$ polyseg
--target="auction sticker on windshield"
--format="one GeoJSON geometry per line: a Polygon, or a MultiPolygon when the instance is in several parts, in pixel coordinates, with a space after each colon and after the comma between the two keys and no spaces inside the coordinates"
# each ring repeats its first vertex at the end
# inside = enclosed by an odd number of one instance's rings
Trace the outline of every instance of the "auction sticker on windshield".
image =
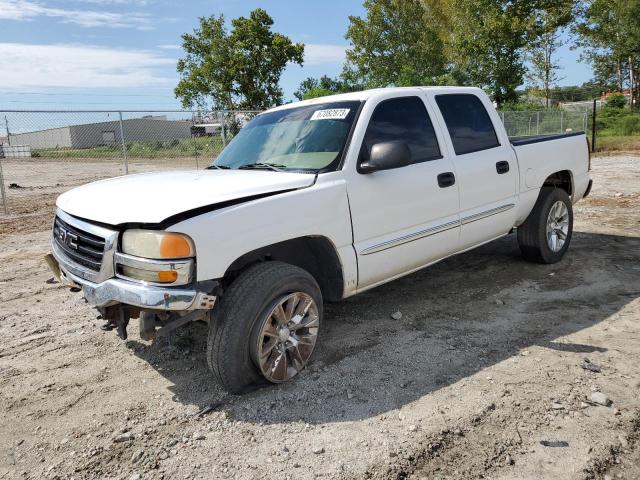
{"type": "Polygon", "coordinates": [[[310,119],[311,120],[344,120],[350,112],[350,109],[327,109],[323,110],[318,110],[314,112],[310,119]]]}

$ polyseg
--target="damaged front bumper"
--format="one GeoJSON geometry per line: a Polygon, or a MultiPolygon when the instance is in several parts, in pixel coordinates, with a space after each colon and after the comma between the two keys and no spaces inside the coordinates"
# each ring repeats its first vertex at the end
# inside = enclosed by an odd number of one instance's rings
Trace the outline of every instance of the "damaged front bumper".
{"type": "Polygon", "coordinates": [[[211,312],[217,299],[213,293],[218,286],[216,281],[194,282],[195,259],[151,260],[123,254],[117,251],[119,232],[75,218],[58,209],[54,220],[52,232],[51,253],[45,256],[45,260],[58,280],[64,285],[83,292],[85,299],[99,311],[99,317],[107,322],[101,327],[104,331],[116,329],[121,339],[127,339],[127,327],[131,318],[140,319],[140,337],[144,340],[153,340],[189,322],[202,320],[208,322],[211,318],[211,312]],[[177,278],[172,285],[134,280],[125,276],[117,267],[127,266],[146,271],[172,271],[177,273],[177,278]]]}
{"type": "Polygon", "coordinates": [[[107,307],[118,304],[123,304],[143,309],[167,311],[178,311],[205,310],[213,308],[216,297],[192,288],[152,286],[117,278],[111,278],[99,283],[93,283],[70,272],[76,265],[66,265],[65,256],[57,255],[54,247],[53,254],[47,254],[46,262],[60,282],[70,287],[82,290],[88,302],[97,307],[107,307]]]}

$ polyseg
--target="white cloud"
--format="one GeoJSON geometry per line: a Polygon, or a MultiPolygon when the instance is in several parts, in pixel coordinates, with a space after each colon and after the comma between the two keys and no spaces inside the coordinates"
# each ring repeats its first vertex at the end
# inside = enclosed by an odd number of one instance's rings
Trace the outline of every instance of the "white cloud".
{"type": "Polygon", "coordinates": [[[160,44],[162,45],[158,45],[158,48],[165,50],[178,50],[182,48],[180,45],[174,44],[160,44]]]}
{"type": "Polygon", "coordinates": [[[22,21],[32,20],[38,17],[58,18],[64,23],[71,23],[86,27],[134,28],[141,29],[149,29],[153,27],[148,15],[144,14],[131,12],[121,13],[99,11],[66,9],[49,7],[44,4],[27,0],[0,0],[0,19],[22,21]]]}
{"type": "Polygon", "coordinates": [[[331,63],[342,63],[345,58],[346,46],[327,44],[317,44],[307,43],[305,46],[305,57],[304,59],[305,65],[317,65],[331,63]]]}
{"type": "Polygon", "coordinates": [[[176,79],[158,74],[157,69],[175,66],[175,60],[144,50],[131,50],[73,45],[39,45],[12,43],[0,43],[0,88],[13,89],[36,87],[109,88],[145,87],[154,86],[170,86],[175,84],[176,79]]]}

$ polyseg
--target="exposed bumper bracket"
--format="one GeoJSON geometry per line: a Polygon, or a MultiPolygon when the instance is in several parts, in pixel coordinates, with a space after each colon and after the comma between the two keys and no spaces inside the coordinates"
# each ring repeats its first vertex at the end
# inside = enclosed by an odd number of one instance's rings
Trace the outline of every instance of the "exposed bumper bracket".
{"type": "Polygon", "coordinates": [[[165,336],[174,330],[183,326],[193,321],[201,320],[204,314],[200,311],[193,311],[162,326],[156,333],[156,338],[159,338],[165,336]]]}

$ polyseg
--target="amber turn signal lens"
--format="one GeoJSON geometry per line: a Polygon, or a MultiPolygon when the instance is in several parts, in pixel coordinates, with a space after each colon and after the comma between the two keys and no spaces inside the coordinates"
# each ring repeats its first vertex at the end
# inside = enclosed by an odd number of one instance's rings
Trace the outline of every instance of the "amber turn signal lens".
{"type": "Polygon", "coordinates": [[[189,257],[193,255],[191,244],[183,235],[167,233],[163,235],[160,246],[160,254],[161,258],[178,258],[189,257]]]}
{"type": "Polygon", "coordinates": [[[157,272],[158,276],[158,281],[162,283],[172,283],[176,281],[178,277],[178,273],[175,271],[159,271],[161,272],[157,272]]]}

